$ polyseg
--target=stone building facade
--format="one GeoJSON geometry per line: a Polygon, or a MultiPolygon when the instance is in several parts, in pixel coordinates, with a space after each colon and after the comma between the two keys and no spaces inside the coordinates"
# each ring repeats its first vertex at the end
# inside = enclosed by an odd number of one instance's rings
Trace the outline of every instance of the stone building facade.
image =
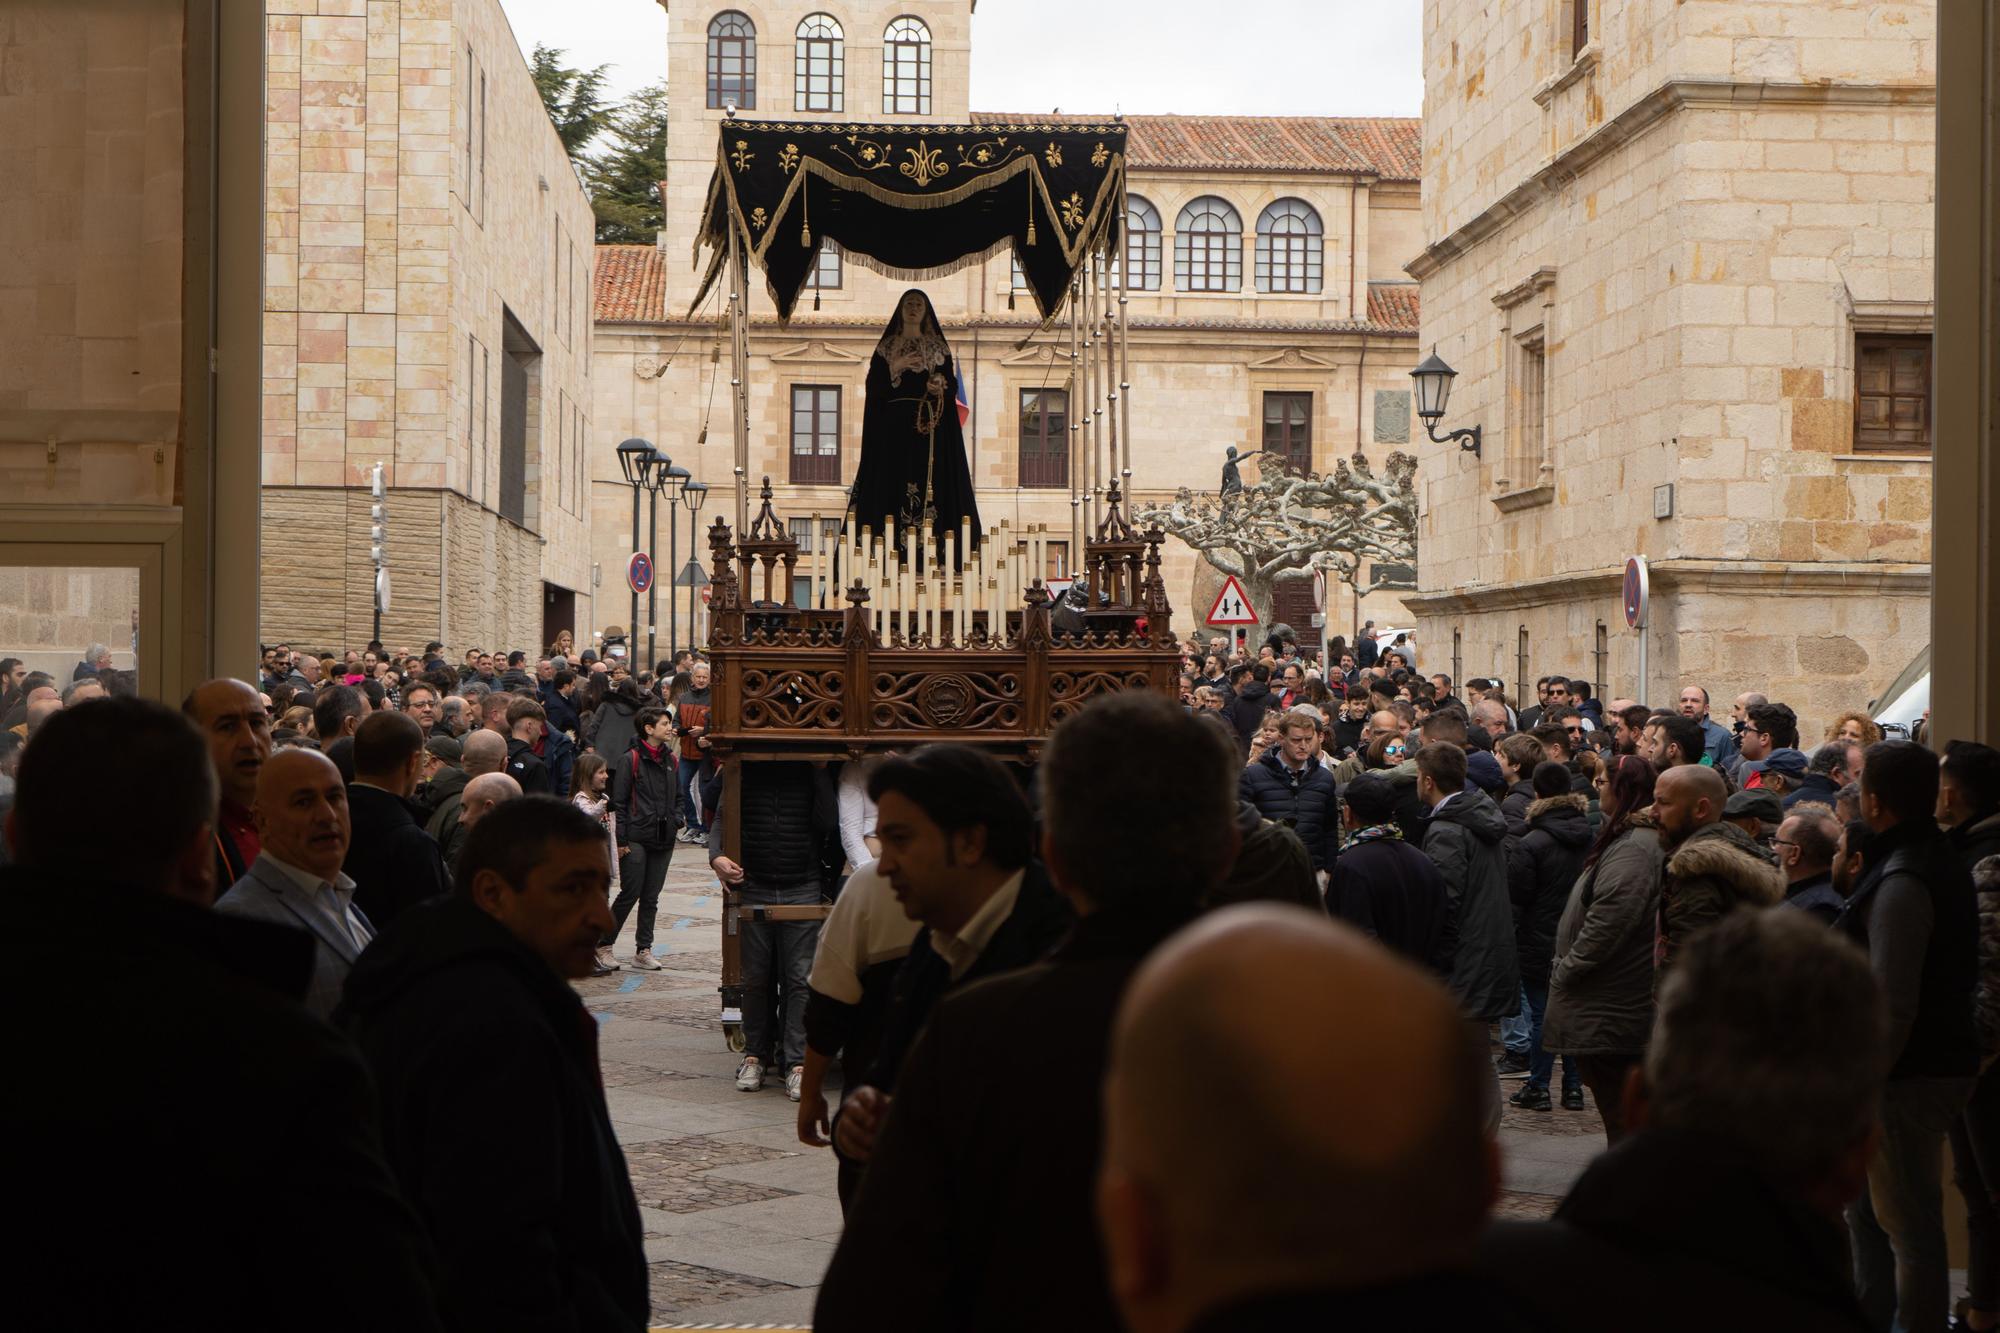
{"type": "Polygon", "coordinates": [[[392,648],[437,638],[454,647],[535,648],[589,621],[586,463],[591,435],[590,270],[594,220],[587,197],[549,121],[498,0],[268,0],[264,360],[262,637],[299,646],[355,646],[372,636],[369,471],[385,467],[390,608],[381,631],[392,648]]]}
{"type": "Polygon", "coordinates": [[[1422,453],[1419,624],[1425,659],[1527,681],[1554,671],[1594,678],[1604,693],[1668,702],[1683,682],[1702,683],[1720,698],[1753,688],[1794,703],[1812,740],[1834,712],[1867,703],[1928,640],[1931,479],[1928,365],[1933,290],[1934,12],[1931,3],[1803,5],[1762,0],[1652,0],[1601,8],[1595,0],[1538,0],[1492,9],[1425,0],[1424,248],[1409,270],[1422,281],[1423,337],[1459,372],[1443,427],[1481,425],[1483,456],[1427,444],[1422,453]],[[1652,562],[1650,678],[1637,680],[1638,643],[1621,614],[1621,569],[1633,554],[1652,562]]]}
{"type": "MultiPolygon", "coordinates": [[[[1263,448],[1267,416],[1300,465],[1324,472],[1359,448],[1375,460],[1410,446],[1409,371],[1416,362],[1416,288],[1401,268],[1420,248],[1418,122],[1377,118],[1127,117],[1134,220],[1145,232],[1129,294],[1133,493],[1142,504],[1218,487],[1225,447],[1263,448]],[[1198,225],[1234,228],[1221,244],[1232,258],[1207,292],[1177,270],[1177,244],[1198,225]],[[1272,243],[1296,263],[1259,271],[1272,243]],[[1260,242],[1259,225],[1297,239],[1260,242]]],[[[699,275],[689,259],[727,102],[746,118],[926,123],[1039,119],[970,110],[971,5],[964,0],[892,8],[717,2],[671,8],[668,59],[672,117],[664,182],[665,225],[657,246],[605,246],[598,249],[595,363],[599,422],[592,459],[592,558],[605,591],[598,621],[622,624],[630,612],[622,575],[633,544],[630,494],[611,451],[624,436],[642,436],[714,488],[700,523],[729,512],[734,479],[727,405],[728,358],[715,295],[689,317],[699,275]],[[841,76],[837,102],[829,75],[837,55],[841,76]]],[[[772,477],[779,512],[797,524],[837,519],[858,460],[867,362],[903,284],[823,250],[823,281],[782,328],[759,281],[751,282],[750,485],[772,477]]],[[[1041,445],[1067,394],[1067,326],[1039,335],[1031,297],[1013,288],[1008,255],[925,283],[954,349],[968,397],[967,449],[984,521],[1046,525],[1057,542],[1072,531],[1065,455],[1041,445]]],[[[1211,605],[1221,577],[1176,541],[1164,569],[1178,629],[1186,631],[1211,605]]],[[[1351,633],[1358,619],[1409,624],[1394,593],[1378,593],[1357,607],[1344,595],[1330,607],[1330,633],[1351,633]]],[[[1278,610],[1304,633],[1314,612],[1302,579],[1278,610]]],[[[682,510],[676,560],[665,558],[670,524],[660,516],[661,570],[686,562],[690,523],[682,510]]],[[[685,611],[671,624],[662,601],[656,643],[688,639],[685,611]]]]}

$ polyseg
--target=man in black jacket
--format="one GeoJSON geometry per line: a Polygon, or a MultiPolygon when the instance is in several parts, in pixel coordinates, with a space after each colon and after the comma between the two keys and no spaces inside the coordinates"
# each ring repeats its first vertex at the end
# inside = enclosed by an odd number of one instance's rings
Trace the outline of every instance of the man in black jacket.
{"type": "Polygon", "coordinates": [[[1398,794],[1387,778],[1373,772],[1356,778],[1340,792],[1347,836],[1332,867],[1326,903],[1329,914],[1351,925],[1402,956],[1442,977],[1449,977],[1452,961],[1444,948],[1444,925],[1449,908],[1445,884],[1431,859],[1404,840],[1395,816],[1398,794]]]}
{"type": "Polygon", "coordinates": [[[611,912],[612,924],[599,942],[593,971],[600,976],[617,969],[611,950],[635,904],[638,909],[633,967],[644,972],[661,970],[652,952],[659,895],[671,862],[676,830],[672,720],[663,707],[647,706],[637,716],[638,731],[626,753],[610,763],[609,802],[615,816],[620,853],[620,890],[611,912]]]}
{"type": "Polygon", "coordinates": [[[1092,1198],[1100,1145],[1101,1087],[1113,1017],[1127,980],[1147,953],[1188,919],[1225,875],[1236,846],[1235,779],[1240,760],[1213,728],[1158,695],[1135,690],[1094,700],[1055,729],[1041,762],[1045,860],[1057,888],[1079,912],[1077,928],[1043,963],[960,989],[941,1001],[907,1060],[846,1229],[820,1289],[814,1324],[824,1329],[1099,1330],[1118,1326],[1092,1198]]]}
{"type": "MultiPolygon", "coordinates": [[[[1514,914],[1516,950],[1529,1024],[1529,1067],[1527,1080],[1508,1100],[1514,1105],[1533,1110],[1551,1110],[1550,1086],[1555,1057],[1542,1049],[1540,1038],[1546,1010],[1558,924],[1573,886],[1581,875],[1592,837],[1585,798],[1570,791],[1571,773],[1565,764],[1545,760],[1532,770],[1534,799],[1526,809],[1526,834],[1507,844],[1510,897],[1514,914]]],[[[1585,1109],[1580,1071],[1565,1055],[1562,1103],[1566,1110],[1585,1109]]]]}
{"type": "Polygon", "coordinates": [[[549,768],[535,751],[546,729],[546,715],[540,704],[533,697],[512,697],[505,707],[505,723],[508,734],[508,759],[504,771],[520,785],[524,794],[555,794],[549,768]]]}
{"type": "Polygon", "coordinates": [[[1691,941],[1661,990],[1659,1013],[1643,1066],[1628,1075],[1624,1108],[1635,1133],[1591,1163],[1550,1222],[1497,1224],[1481,1244],[1481,1267],[1534,1309],[1535,1327],[1550,1333],[1676,1333],[1693,1328],[1790,1329],[1853,1333],[1887,1327],[1864,1319],[1852,1293],[1839,1222],[1840,1205],[1862,1189],[1875,1127],[1884,1056],[1881,999],[1862,956],[1798,911],[1736,911],[1691,941]]]}
{"type": "Polygon", "coordinates": [[[887,878],[906,915],[923,925],[897,974],[872,1058],[834,1123],[836,1148],[845,1163],[865,1163],[894,1093],[901,1066],[939,999],[950,989],[1040,960],[1075,920],[1040,868],[1031,862],[1032,816],[1016,781],[996,759],[965,745],[932,745],[881,762],[870,775],[869,796],[877,805],[877,835],[883,851],[875,866],[887,878]]]}
{"type": "Polygon", "coordinates": [[[403,713],[377,712],[366,717],[354,737],[355,778],[347,796],[353,836],[342,869],[355,883],[354,901],[378,932],[414,904],[447,893],[450,882],[439,847],[414,817],[408,803],[423,760],[423,738],[417,724],[403,713]]]}
{"type": "Polygon", "coordinates": [[[1222,716],[1237,733],[1240,755],[1247,759],[1265,714],[1276,708],[1276,701],[1269,686],[1270,668],[1266,663],[1259,662],[1230,669],[1230,681],[1235,694],[1222,705],[1222,716]]]}
{"type": "Polygon", "coordinates": [[[1948,744],[1940,764],[1937,817],[1967,873],[1987,856],[2000,855],[2000,750],[1978,742],[1955,740],[1948,744]]]}
{"type": "Polygon", "coordinates": [[[1909,741],[1884,741],[1867,748],[1861,781],[1862,814],[1871,832],[1865,872],[1836,925],[1865,948],[1886,1000],[1890,1023],[1880,1148],[1868,1167],[1868,1190],[1848,1209],[1858,1295],[1878,1327],[1888,1327],[1892,1310],[1901,1328],[1943,1329],[1950,1297],[1939,1162],[1948,1128],[1969,1099],[1979,1059],[1970,1002],[1977,973],[1978,924],[1971,880],[1935,821],[1940,762],[1933,753],[1909,741]]]}
{"type": "MultiPolygon", "coordinates": [[[[741,764],[741,812],[731,820],[739,825],[740,860],[725,854],[726,826],[719,818],[711,823],[708,838],[710,864],[739,907],[812,906],[825,898],[823,843],[838,827],[833,784],[825,766],[796,760],[741,764]]],[[[812,960],[821,921],[816,919],[760,921],[739,919],[742,930],[743,1027],[746,1046],[735,1085],[743,1092],[758,1091],[772,1059],[781,1059],[786,1070],[786,1094],[793,1101],[800,1100],[805,1049],[804,1016],[812,960]],[[774,988],[779,992],[777,1007],[771,1002],[774,988]]]]}
{"type": "Polygon", "coordinates": [[[335,1019],[358,1044],[379,1086],[390,1164],[420,1211],[439,1253],[439,1298],[457,1328],[641,1329],[650,1311],[641,1220],[602,1092],[594,1022],[567,981],[590,973],[597,940],[607,926],[610,865],[602,826],[572,805],[544,796],[511,801],[506,818],[481,820],[467,839],[456,894],[405,913],[356,963],[335,1019]]]}
{"type": "Polygon", "coordinates": [[[1264,816],[1292,828],[1308,848],[1315,871],[1329,868],[1339,845],[1339,816],[1336,807],[1334,777],[1315,752],[1320,720],[1317,711],[1303,707],[1284,714],[1280,727],[1279,743],[1242,770],[1239,779],[1239,796],[1255,805],[1264,816]]]}
{"type": "Polygon", "coordinates": [[[305,932],[211,912],[217,787],[203,738],[182,716],[147,700],[112,697],[56,714],[22,755],[17,800],[6,825],[16,864],[0,872],[0,897],[12,935],[7,968],[0,970],[0,1025],[17,1094],[0,1109],[0,1169],[10,1209],[34,1224],[16,1227],[4,1260],[11,1325],[24,1329],[83,1329],[113,1322],[105,1284],[111,1260],[159,1327],[240,1330],[436,1329],[428,1244],[386,1165],[370,1081],[349,1045],[298,1005],[312,970],[313,941],[305,932]],[[116,923],[91,948],[118,985],[78,987],[74,940],[78,922],[116,923]],[[117,811],[116,836],[107,836],[104,811],[117,811]]]}
{"type": "MultiPolygon", "coordinates": [[[[1445,884],[1450,906],[1446,918],[1444,948],[1451,959],[1450,986],[1461,1002],[1470,1038],[1484,1042],[1487,1023],[1513,1015],[1519,1010],[1521,988],[1504,844],[1505,822],[1494,802],[1482,791],[1467,784],[1465,752],[1446,741],[1425,745],[1417,754],[1417,793],[1429,813],[1422,848],[1437,866],[1445,884]]],[[[1489,1124],[1496,1128],[1501,1112],[1497,1069],[1486,1089],[1489,1124]]]]}

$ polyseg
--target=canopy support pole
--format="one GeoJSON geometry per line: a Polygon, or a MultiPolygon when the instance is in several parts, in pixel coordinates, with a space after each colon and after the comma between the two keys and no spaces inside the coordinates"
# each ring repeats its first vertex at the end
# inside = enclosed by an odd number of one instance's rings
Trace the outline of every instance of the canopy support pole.
{"type": "MultiPolygon", "coordinates": [[[[1129,266],[1130,248],[1127,244],[1125,261],[1121,267],[1122,279],[1118,294],[1118,333],[1119,389],[1124,401],[1119,416],[1121,467],[1126,480],[1126,490],[1130,491],[1132,468],[1130,433],[1132,412],[1129,361],[1129,331],[1130,315],[1129,286],[1131,279],[1129,266]]],[[[1127,238],[1126,226],[1130,215],[1121,211],[1121,242],[1127,238]]],[[[1120,195],[1121,210],[1125,207],[1125,192],[1121,186],[1120,195]]]]}
{"type": "Polygon", "coordinates": [[[731,433],[736,487],[735,506],[735,527],[738,534],[747,532],[749,489],[747,411],[747,320],[746,316],[747,276],[743,247],[732,217],[728,228],[731,342],[731,433]]]}
{"type": "Polygon", "coordinates": [[[1069,289],[1070,339],[1070,362],[1066,393],[1067,427],[1070,437],[1070,455],[1068,468],[1072,514],[1070,527],[1072,552],[1081,551],[1081,487],[1087,485],[1085,477],[1084,438],[1077,408],[1081,395],[1080,364],[1081,343],[1079,321],[1080,279],[1072,277],[1069,289]]]}

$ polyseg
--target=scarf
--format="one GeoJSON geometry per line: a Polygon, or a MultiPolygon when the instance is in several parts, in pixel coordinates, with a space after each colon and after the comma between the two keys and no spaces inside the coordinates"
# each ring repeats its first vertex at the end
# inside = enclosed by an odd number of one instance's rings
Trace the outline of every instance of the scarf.
{"type": "Polygon", "coordinates": [[[1393,822],[1368,826],[1354,831],[1345,838],[1341,845],[1342,852],[1358,844],[1378,840],[1402,840],[1403,836],[1400,826],[1393,822]]]}

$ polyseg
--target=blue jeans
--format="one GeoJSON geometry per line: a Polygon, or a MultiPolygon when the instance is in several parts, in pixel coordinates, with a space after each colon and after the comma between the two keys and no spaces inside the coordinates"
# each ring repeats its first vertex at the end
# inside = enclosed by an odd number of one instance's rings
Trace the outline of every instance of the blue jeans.
{"type": "Polygon", "coordinates": [[[1868,1187],[1847,1210],[1858,1298],[1872,1325],[1902,1333],[1944,1333],[1949,1305],[1949,1273],[1943,1213],[1942,1166],[1944,1144],[1952,1121],[1964,1111],[1974,1085],[1971,1078],[1910,1078],[1889,1080],[1882,1101],[1882,1143],[1868,1168],[1868,1187]]]}
{"type": "Polygon", "coordinates": [[[681,802],[684,813],[682,826],[695,829],[705,836],[709,829],[706,817],[709,812],[703,810],[703,820],[694,819],[696,800],[691,788],[702,767],[702,760],[681,757],[678,761],[677,777],[681,802]]]}
{"type": "MultiPolygon", "coordinates": [[[[1554,1064],[1554,1054],[1542,1048],[1542,1035],[1547,1004],[1549,981],[1545,978],[1536,981],[1523,980],[1523,1013],[1530,1021],[1529,1061],[1530,1067],[1527,1083],[1542,1088],[1549,1086],[1554,1064]]],[[[1567,1089],[1581,1089],[1581,1077],[1575,1065],[1566,1054],[1563,1058],[1563,1087],[1567,1089]]]]}
{"type": "Polygon", "coordinates": [[[1522,999],[1515,1014],[1499,1020],[1499,1035],[1503,1046],[1510,1055],[1524,1058],[1530,1055],[1534,1023],[1531,1018],[1524,985],[1522,992],[1522,999]]]}

